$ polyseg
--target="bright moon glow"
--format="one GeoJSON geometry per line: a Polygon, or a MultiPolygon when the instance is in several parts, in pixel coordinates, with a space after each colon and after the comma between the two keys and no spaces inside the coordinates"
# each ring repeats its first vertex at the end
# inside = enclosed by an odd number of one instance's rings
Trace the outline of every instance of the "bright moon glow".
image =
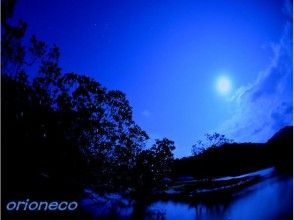
{"type": "Polygon", "coordinates": [[[217,89],[220,94],[226,94],[230,91],[231,87],[231,83],[229,79],[226,77],[220,77],[217,82],[217,89]]]}

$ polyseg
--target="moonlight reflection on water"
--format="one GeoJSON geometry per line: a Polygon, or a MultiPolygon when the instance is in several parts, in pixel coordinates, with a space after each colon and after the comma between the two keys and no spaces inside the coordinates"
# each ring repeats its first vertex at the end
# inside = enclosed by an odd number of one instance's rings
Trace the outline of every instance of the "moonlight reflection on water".
{"type": "Polygon", "coordinates": [[[225,219],[234,220],[269,220],[284,219],[282,220],[292,219],[293,205],[292,199],[293,189],[293,180],[290,176],[266,174],[264,180],[241,191],[232,197],[221,201],[216,198],[215,201],[205,202],[200,202],[193,204],[178,202],[172,200],[166,201],[156,201],[146,207],[135,205],[135,203],[118,195],[110,195],[107,197],[96,197],[94,202],[89,198],[82,199],[82,206],[86,212],[91,213],[94,218],[99,219],[103,217],[109,217],[119,219],[130,219],[136,217],[147,219],[186,220],[190,219],[213,220],[225,219]]]}

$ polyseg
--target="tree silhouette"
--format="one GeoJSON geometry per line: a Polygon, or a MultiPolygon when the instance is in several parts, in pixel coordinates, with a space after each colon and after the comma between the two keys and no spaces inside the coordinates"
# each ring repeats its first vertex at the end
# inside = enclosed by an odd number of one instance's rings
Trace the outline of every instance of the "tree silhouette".
{"type": "Polygon", "coordinates": [[[164,178],[169,176],[171,172],[172,163],[174,159],[172,152],[175,148],[174,142],[166,138],[159,140],[158,138],[151,148],[143,151],[138,155],[137,159],[137,163],[135,171],[137,172],[136,177],[135,188],[140,189],[137,191],[143,191],[147,192],[151,189],[156,188],[165,188],[164,178]]]}
{"type": "Polygon", "coordinates": [[[213,148],[218,147],[225,144],[232,143],[233,143],[233,140],[226,137],[225,135],[214,132],[216,133],[209,134],[205,134],[205,140],[198,140],[196,144],[192,146],[192,154],[194,155],[198,155],[202,153],[208,148],[213,148]]]}
{"type": "Polygon", "coordinates": [[[173,155],[174,143],[167,139],[159,140],[149,149],[144,149],[149,135],[134,122],[132,115],[132,109],[124,93],[117,90],[108,90],[95,80],[87,76],[74,73],[63,73],[59,63],[60,52],[57,46],[51,46],[33,36],[24,44],[26,25],[23,21],[19,21],[16,25],[12,25],[7,21],[12,12],[6,11],[2,23],[2,61],[1,65],[2,73],[2,140],[2,145],[5,167],[4,174],[6,181],[5,188],[7,193],[31,192],[37,195],[43,192],[62,194],[73,194],[68,191],[76,192],[84,187],[91,185],[98,190],[124,190],[130,187],[141,189],[148,185],[152,187],[161,186],[162,179],[169,173],[173,155]]]}

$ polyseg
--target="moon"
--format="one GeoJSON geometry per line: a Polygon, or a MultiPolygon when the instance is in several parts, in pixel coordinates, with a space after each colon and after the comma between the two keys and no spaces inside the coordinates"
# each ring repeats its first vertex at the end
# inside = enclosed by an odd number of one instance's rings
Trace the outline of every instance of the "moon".
{"type": "Polygon", "coordinates": [[[220,94],[224,95],[229,93],[231,89],[231,81],[228,77],[224,76],[222,76],[218,78],[217,83],[217,90],[220,94]]]}

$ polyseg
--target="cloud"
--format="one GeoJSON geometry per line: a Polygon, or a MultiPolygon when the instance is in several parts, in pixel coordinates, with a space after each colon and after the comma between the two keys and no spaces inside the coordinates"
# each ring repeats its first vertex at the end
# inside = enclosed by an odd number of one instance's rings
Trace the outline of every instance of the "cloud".
{"type": "Polygon", "coordinates": [[[260,72],[255,82],[251,84],[238,89],[231,99],[232,104],[234,107],[234,113],[232,117],[222,125],[220,132],[224,133],[238,141],[265,142],[278,130],[284,126],[293,124],[292,118],[293,106],[293,93],[292,95],[293,87],[292,68],[293,64],[292,49],[292,25],[290,22],[286,24],[280,41],[276,44],[271,45],[273,56],[271,62],[265,70],[260,72]]]}
{"type": "Polygon", "coordinates": [[[148,110],[144,110],[140,113],[145,117],[150,117],[151,116],[151,112],[148,110]]]}

